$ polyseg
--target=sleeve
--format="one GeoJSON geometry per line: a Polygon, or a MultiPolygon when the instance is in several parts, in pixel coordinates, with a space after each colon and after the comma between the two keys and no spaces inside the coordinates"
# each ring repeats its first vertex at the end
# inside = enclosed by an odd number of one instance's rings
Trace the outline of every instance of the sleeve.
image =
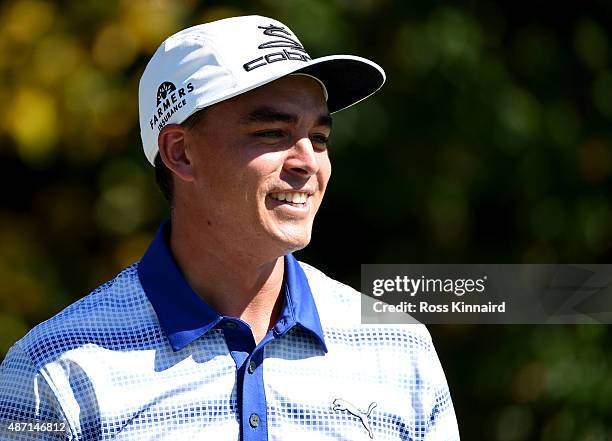
{"type": "Polygon", "coordinates": [[[0,439],[15,441],[44,441],[73,440],[69,426],[54,393],[46,380],[39,370],[35,367],[29,355],[17,343],[9,351],[6,357],[0,366],[0,439]]]}
{"type": "Polygon", "coordinates": [[[420,418],[419,424],[421,433],[423,441],[459,441],[460,439],[457,421],[450,393],[444,372],[428,332],[427,333],[427,342],[421,354],[417,370],[416,389],[418,393],[413,396],[413,406],[419,410],[420,418]]]}

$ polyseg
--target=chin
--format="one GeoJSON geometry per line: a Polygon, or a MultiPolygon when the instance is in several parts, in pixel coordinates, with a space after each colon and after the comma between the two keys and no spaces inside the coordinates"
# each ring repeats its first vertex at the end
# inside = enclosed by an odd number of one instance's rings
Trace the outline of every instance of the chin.
{"type": "Polygon", "coordinates": [[[285,250],[284,254],[286,254],[303,249],[310,243],[311,237],[311,231],[309,228],[308,230],[300,229],[297,231],[292,229],[289,231],[282,231],[280,235],[277,236],[277,240],[279,240],[283,249],[285,250]]]}

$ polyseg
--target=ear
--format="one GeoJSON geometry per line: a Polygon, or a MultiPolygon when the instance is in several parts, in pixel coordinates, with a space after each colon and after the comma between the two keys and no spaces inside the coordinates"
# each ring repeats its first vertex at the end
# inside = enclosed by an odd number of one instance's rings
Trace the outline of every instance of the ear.
{"type": "Polygon", "coordinates": [[[177,178],[190,182],[194,180],[192,164],[190,160],[185,139],[185,130],[180,124],[168,124],[160,132],[158,139],[159,154],[166,167],[172,171],[177,178]]]}

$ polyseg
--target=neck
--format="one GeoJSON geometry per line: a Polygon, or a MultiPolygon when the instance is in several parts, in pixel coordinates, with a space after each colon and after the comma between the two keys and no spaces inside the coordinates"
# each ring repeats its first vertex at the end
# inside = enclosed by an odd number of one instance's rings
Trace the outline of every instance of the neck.
{"type": "Polygon", "coordinates": [[[200,226],[186,225],[173,217],[170,241],[170,247],[176,261],[191,288],[209,305],[222,315],[239,317],[250,325],[256,342],[259,342],[277,321],[284,298],[280,295],[284,276],[284,260],[282,256],[271,258],[258,258],[252,253],[233,252],[216,241],[213,235],[203,234],[200,226]]]}

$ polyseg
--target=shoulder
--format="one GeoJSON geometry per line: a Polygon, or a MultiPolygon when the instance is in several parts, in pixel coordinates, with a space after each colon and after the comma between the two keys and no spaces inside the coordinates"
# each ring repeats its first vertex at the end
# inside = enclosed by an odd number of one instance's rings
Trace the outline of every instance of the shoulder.
{"type": "Polygon", "coordinates": [[[77,349],[85,349],[93,344],[112,349],[119,349],[123,346],[129,346],[134,337],[144,330],[154,328],[157,323],[155,314],[140,284],[137,271],[137,264],[133,264],[122,271],[114,278],[100,286],[86,296],[72,304],[51,318],[36,326],[15,344],[28,355],[34,365],[39,368],[55,360],[65,353],[77,349]]]}
{"type": "Polygon", "coordinates": [[[316,268],[304,262],[299,262],[307,277],[323,326],[336,328],[335,333],[348,332],[356,336],[360,335],[365,338],[378,337],[384,341],[389,339],[403,341],[410,341],[411,345],[415,345],[427,351],[433,350],[432,342],[430,334],[426,327],[415,320],[415,324],[362,324],[361,317],[362,300],[370,303],[370,298],[351,287],[330,277],[316,268]]]}
{"type": "Polygon", "coordinates": [[[333,279],[311,266],[300,262],[308,279],[321,321],[327,347],[329,351],[326,357],[327,361],[347,370],[349,366],[358,366],[360,375],[390,384],[397,384],[397,388],[404,388],[411,378],[418,378],[423,387],[437,387],[445,384],[445,378],[430,333],[424,325],[417,322],[409,324],[362,324],[361,310],[362,300],[369,301],[369,297],[346,285],[333,279]]]}
{"type": "Polygon", "coordinates": [[[345,308],[348,307],[353,311],[359,305],[360,293],[351,287],[336,280],[331,278],[321,271],[314,267],[306,263],[300,261],[299,263],[305,273],[317,307],[321,307],[327,309],[337,307],[345,308]]]}

